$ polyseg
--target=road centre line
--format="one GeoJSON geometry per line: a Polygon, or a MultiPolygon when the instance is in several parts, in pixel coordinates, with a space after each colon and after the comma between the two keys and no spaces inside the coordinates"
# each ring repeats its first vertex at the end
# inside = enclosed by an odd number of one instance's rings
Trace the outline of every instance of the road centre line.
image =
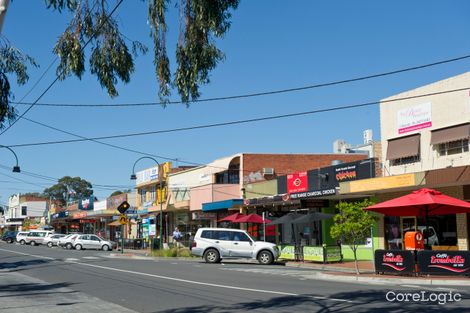
{"type": "MultiPolygon", "coordinates": [[[[287,296],[303,296],[300,294],[277,291],[256,289],[250,288],[233,286],[202,282],[178,278],[159,275],[139,272],[98,265],[72,261],[66,263],[73,264],[97,268],[131,274],[144,276],[173,281],[185,283],[190,284],[221,288],[253,292],[271,294],[287,296]]],[[[320,296],[310,296],[311,298],[325,300],[353,303],[354,301],[343,299],[331,298],[320,296]]],[[[53,258],[29,254],[25,253],[2,249],[1,250],[9,252],[23,255],[36,257],[59,261],[61,261],[53,258]]]]}

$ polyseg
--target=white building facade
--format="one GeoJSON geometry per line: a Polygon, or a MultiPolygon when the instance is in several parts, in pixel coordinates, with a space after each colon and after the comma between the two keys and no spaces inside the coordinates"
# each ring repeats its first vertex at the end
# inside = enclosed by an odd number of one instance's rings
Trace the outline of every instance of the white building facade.
{"type": "Polygon", "coordinates": [[[380,115],[382,142],[382,158],[384,165],[384,176],[389,176],[430,170],[469,165],[470,161],[469,143],[470,129],[470,88],[470,71],[463,74],[453,77],[393,96],[382,100],[380,106],[380,115]]]}

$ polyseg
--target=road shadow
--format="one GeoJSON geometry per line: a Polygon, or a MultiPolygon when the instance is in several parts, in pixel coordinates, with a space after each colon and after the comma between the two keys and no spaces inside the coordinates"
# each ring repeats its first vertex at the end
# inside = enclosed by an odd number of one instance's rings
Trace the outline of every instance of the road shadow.
{"type": "Polygon", "coordinates": [[[0,269],[14,269],[27,267],[29,266],[42,265],[46,264],[50,262],[49,260],[39,259],[34,259],[32,260],[23,261],[11,262],[0,262],[0,269]]]}
{"type": "MultiPolygon", "coordinates": [[[[275,312],[307,312],[328,313],[357,312],[361,313],[370,312],[417,313],[428,312],[444,313],[457,312],[466,312],[468,308],[468,303],[458,302],[454,302],[441,305],[436,302],[432,303],[428,303],[419,302],[409,303],[388,302],[385,296],[388,290],[364,290],[360,291],[344,292],[334,294],[322,299],[321,295],[310,295],[288,296],[278,297],[267,300],[258,300],[254,301],[223,305],[208,305],[189,307],[184,307],[154,312],[167,313],[204,313],[227,312],[245,312],[253,310],[267,310],[275,312]],[[354,302],[346,302],[341,300],[349,300],[354,302]]],[[[405,292],[418,292],[418,290],[414,291],[406,290],[405,292]]],[[[467,301],[468,297],[464,299],[464,294],[461,299],[467,301]]]]}
{"type": "Polygon", "coordinates": [[[42,291],[40,292],[48,291],[52,291],[61,288],[65,288],[74,285],[74,283],[63,282],[63,283],[48,284],[34,283],[24,283],[12,284],[4,285],[0,284],[0,293],[5,292],[15,293],[16,292],[21,292],[22,295],[29,292],[42,291]]]}

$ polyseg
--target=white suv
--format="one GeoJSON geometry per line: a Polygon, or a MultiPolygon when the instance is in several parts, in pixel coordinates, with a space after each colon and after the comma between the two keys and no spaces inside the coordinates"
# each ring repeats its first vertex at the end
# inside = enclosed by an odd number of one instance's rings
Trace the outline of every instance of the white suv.
{"type": "Polygon", "coordinates": [[[202,256],[207,263],[217,263],[226,258],[242,258],[257,259],[262,264],[272,264],[279,256],[279,252],[276,244],[260,241],[254,241],[246,231],[236,229],[216,228],[199,228],[192,243],[191,252],[194,256],[202,256]]]}

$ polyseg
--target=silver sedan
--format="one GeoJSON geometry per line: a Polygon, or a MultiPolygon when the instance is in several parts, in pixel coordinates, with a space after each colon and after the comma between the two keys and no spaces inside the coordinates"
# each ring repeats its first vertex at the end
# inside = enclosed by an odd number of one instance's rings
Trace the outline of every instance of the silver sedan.
{"type": "Polygon", "coordinates": [[[105,240],[95,235],[79,235],[73,242],[73,246],[76,250],[89,249],[94,249],[107,251],[112,250],[115,246],[116,244],[114,242],[105,240]]]}

